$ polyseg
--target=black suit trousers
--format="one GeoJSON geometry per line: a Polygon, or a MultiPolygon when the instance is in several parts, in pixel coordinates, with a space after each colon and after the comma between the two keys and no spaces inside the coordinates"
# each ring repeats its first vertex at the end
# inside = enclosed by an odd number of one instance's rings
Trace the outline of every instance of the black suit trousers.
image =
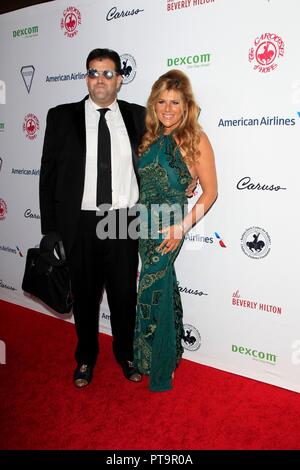
{"type": "MultiPolygon", "coordinates": [[[[105,287],[108,301],[113,339],[113,351],[117,361],[133,360],[133,343],[136,311],[138,255],[138,240],[134,240],[128,237],[125,239],[115,238],[98,239],[96,232],[97,224],[101,218],[92,211],[81,211],[79,225],[74,244],[69,257],[69,262],[74,300],[73,310],[78,341],[75,356],[76,362],[95,365],[99,350],[98,332],[99,318],[99,309],[104,287],[105,287]]],[[[134,218],[128,217],[128,224],[134,218]]]]}

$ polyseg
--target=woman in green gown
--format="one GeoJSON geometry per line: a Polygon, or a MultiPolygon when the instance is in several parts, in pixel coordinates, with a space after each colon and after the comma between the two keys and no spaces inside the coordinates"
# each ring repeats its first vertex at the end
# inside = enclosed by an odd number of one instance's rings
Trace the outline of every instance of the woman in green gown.
{"type": "Polygon", "coordinates": [[[180,70],[171,70],[159,78],[154,84],[147,104],[146,121],[146,131],[139,149],[140,157],[138,169],[140,178],[140,234],[139,249],[142,265],[139,282],[136,325],[134,344],[134,362],[140,372],[150,376],[150,390],[155,391],[171,390],[174,372],[182,356],[183,316],[179,290],[177,284],[174,262],[180,250],[186,233],[209,209],[217,197],[217,184],[213,150],[207,137],[198,124],[199,108],[196,104],[188,77],[180,70]],[[192,178],[198,178],[202,192],[191,211],[187,211],[186,189],[192,178]]]}

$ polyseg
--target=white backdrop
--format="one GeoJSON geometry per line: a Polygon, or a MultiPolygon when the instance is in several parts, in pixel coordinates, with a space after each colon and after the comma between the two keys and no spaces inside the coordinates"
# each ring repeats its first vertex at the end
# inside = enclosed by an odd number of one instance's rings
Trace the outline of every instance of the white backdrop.
{"type": "MultiPolygon", "coordinates": [[[[210,138],[215,151],[219,183],[219,198],[203,221],[188,235],[176,265],[184,309],[185,337],[183,342],[187,359],[300,392],[300,315],[297,298],[299,275],[299,252],[296,248],[299,223],[295,201],[299,200],[298,174],[299,170],[300,83],[299,28],[300,4],[298,0],[113,0],[87,0],[75,1],[58,0],[0,16],[0,298],[46,313],[58,316],[22,292],[21,285],[27,249],[38,244],[41,239],[38,196],[38,179],[46,116],[49,108],[61,103],[80,100],[86,93],[84,76],[86,55],[95,47],[107,47],[117,50],[126,64],[127,77],[118,97],[144,105],[153,82],[163,73],[172,68],[179,68],[188,74],[202,110],[200,122],[210,138]]],[[[100,330],[110,333],[109,311],[104,297],[100,312],[100,330]]]]}

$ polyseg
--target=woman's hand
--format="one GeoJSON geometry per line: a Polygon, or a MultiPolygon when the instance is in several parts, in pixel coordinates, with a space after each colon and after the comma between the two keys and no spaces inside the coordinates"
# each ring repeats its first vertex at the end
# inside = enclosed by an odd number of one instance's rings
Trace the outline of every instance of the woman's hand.
{"type": "Polygon", "coordinates": [[[184,235],[184,232],[182,223],[178,224],[167,227],[161,230],[160,229],[160,233],[166,234],[164,239],[158,248],[158,251],[164,254],[168,253],[172,251],[175,251],[179,245],[184,235]]]}
{"type": "Polygon", "coordinates": [[[198,176],[197,176],[193,178],[185,191],[186,196],[189,198],[193,196],[196,188],[197,186],[198,180],[198,176]]]}

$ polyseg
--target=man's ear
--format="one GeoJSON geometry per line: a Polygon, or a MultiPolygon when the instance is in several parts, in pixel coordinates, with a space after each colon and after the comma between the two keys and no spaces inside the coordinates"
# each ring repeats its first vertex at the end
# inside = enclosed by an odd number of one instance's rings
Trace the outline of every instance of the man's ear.
{"type": "Polygon", "coordinates": [[[118,77],[117,88],[117,92],[119,92],[122,86],[123,80],[123,79],[122,75],[119,75],[118,77]]]}

